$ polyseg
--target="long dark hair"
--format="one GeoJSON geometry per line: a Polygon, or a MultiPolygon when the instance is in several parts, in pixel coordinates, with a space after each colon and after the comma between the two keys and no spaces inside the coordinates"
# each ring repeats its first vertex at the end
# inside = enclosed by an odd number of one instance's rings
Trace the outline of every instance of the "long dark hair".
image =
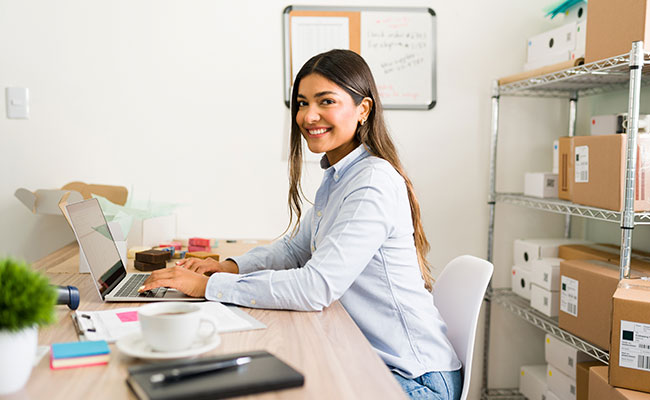
{"type": "Polygon", "coordinates": [[[367,97],[372,100],[373,106],[364,125],[358,124],[355,139],[364,145],[370,154],[388,161],[403,178],[406,184],[414,230],[414,240],[421,273],[427,289],[431,290],[433,281],[426,255],[430,251],[430,246],[426,238],[421,221],[420,207],[414,192],[412,183],[406,174],[399,159],[396,148],[390,137],[383,118],[383,112],[375,82],[370,69],[363,58],[355,52],[347,50],[332,50],[313,57],[305,63],[296,76],[291,97],[291,125],[289,166],[290,186],[288,200],[291,213],[288,230],[292,226],[294,213],[297,219],[292,233],[297,232],[302,212],[302,200],[304,196],[301,185],[301,177],[303,157],[302,152],[302,136],[300,128],[296,121],[298,109],[297,95],[301,80],[306,76],[314,73],[319,74],[338,85],[350,95],[357,106],[367,97]]]}

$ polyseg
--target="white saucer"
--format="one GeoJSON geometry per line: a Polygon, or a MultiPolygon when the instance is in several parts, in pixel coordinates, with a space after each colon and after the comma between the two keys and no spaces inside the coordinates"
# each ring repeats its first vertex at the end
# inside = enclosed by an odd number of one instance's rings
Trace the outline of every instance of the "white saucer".
{"type": "Polygon", "coordinates": [[[183,358],[196,356],[215,348],[221,343],[220,334],[216,333],[206,338],[197,338],[190,348],[181,351],[167,352],[162,352],[152,349],[150,345],[145,341],[140,332],[123,337],[116,342],[117,348],[123,353],[129,356],[143,359],[156,360],[162,360],[183,358]]]}

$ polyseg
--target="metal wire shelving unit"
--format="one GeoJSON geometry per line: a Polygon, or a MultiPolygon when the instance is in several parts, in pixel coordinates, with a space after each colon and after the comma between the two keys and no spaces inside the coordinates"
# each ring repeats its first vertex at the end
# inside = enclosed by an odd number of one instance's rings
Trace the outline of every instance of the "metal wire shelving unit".
{"type": "MultiPolygon", "coordinates": [[[[515,205],[565,215],[565,236],[569,238],[571,216],[620,223],[621,235],[620,278],[629,277],[632,232],[635,225],[650,225],[650,213],[634,213],[634,195],[637,152],[630,149],[636,149],[638,129],[640,90],[641,86],[650,84],[650,53],[643,53],[643,42],[633,42],[630,53],[560,71],[510,82],[495,81],[492,89],[491,142],[489,188],[488,261],[493,262],[495,210],[497,203],[515,205]],[[499,124],[499,96],[515,96],[553,98],[567,98],[569,102],[569,119],[568,136],[574,136],[576,122],[578,98],[628,88],[629,88],[628,106],[627,145],[624,204],[623,211],[619,212],[580,205],[557,199],[539,199],[515,193],[496,193],[496,158],[499,124]]],[[[530,307],[529,302],[512,293],[510,289],[493,289],[490,284],[485,298],[486,302],[482,391],[481,398],[488,400],[525,399],[516,388],[505,388],[497,389],[488,387],[491,303],[497,304],[553,336],[605,363],[609,363],[609,353],[559,328],[556,320],[545,316],[530,307]]]]}

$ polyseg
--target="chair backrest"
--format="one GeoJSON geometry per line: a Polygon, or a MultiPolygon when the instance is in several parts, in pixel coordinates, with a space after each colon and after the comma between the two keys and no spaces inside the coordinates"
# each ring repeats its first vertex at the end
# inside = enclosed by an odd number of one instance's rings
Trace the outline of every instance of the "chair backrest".
{"type": "Polygon", "coordinates": [[[493,272],[493,265],[489,262],[473,256],[465,255],[456,258],[449,262],[435,282],[433,288],[434,302],[448,328],[447,335],[452,344],[457,355],[463,366],[464,379],[461,400],[465,400],[468,394],[471,374],[474,344],[479,314],[485,293],[493,272]]]}

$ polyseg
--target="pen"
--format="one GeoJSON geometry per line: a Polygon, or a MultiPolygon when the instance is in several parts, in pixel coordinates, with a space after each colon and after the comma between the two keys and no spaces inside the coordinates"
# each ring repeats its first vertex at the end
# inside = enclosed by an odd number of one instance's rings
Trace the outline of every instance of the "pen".
{"type": "Polygon", "coordinates": [[[164,383],[181,380],[190,377],[206,373],[220,371],[225,369],[250,363],[252,358],[247,356],[244,357],[202,365],[174,368],[155,374],[150,377],[150,382],[153,384],[164,383]]]}

